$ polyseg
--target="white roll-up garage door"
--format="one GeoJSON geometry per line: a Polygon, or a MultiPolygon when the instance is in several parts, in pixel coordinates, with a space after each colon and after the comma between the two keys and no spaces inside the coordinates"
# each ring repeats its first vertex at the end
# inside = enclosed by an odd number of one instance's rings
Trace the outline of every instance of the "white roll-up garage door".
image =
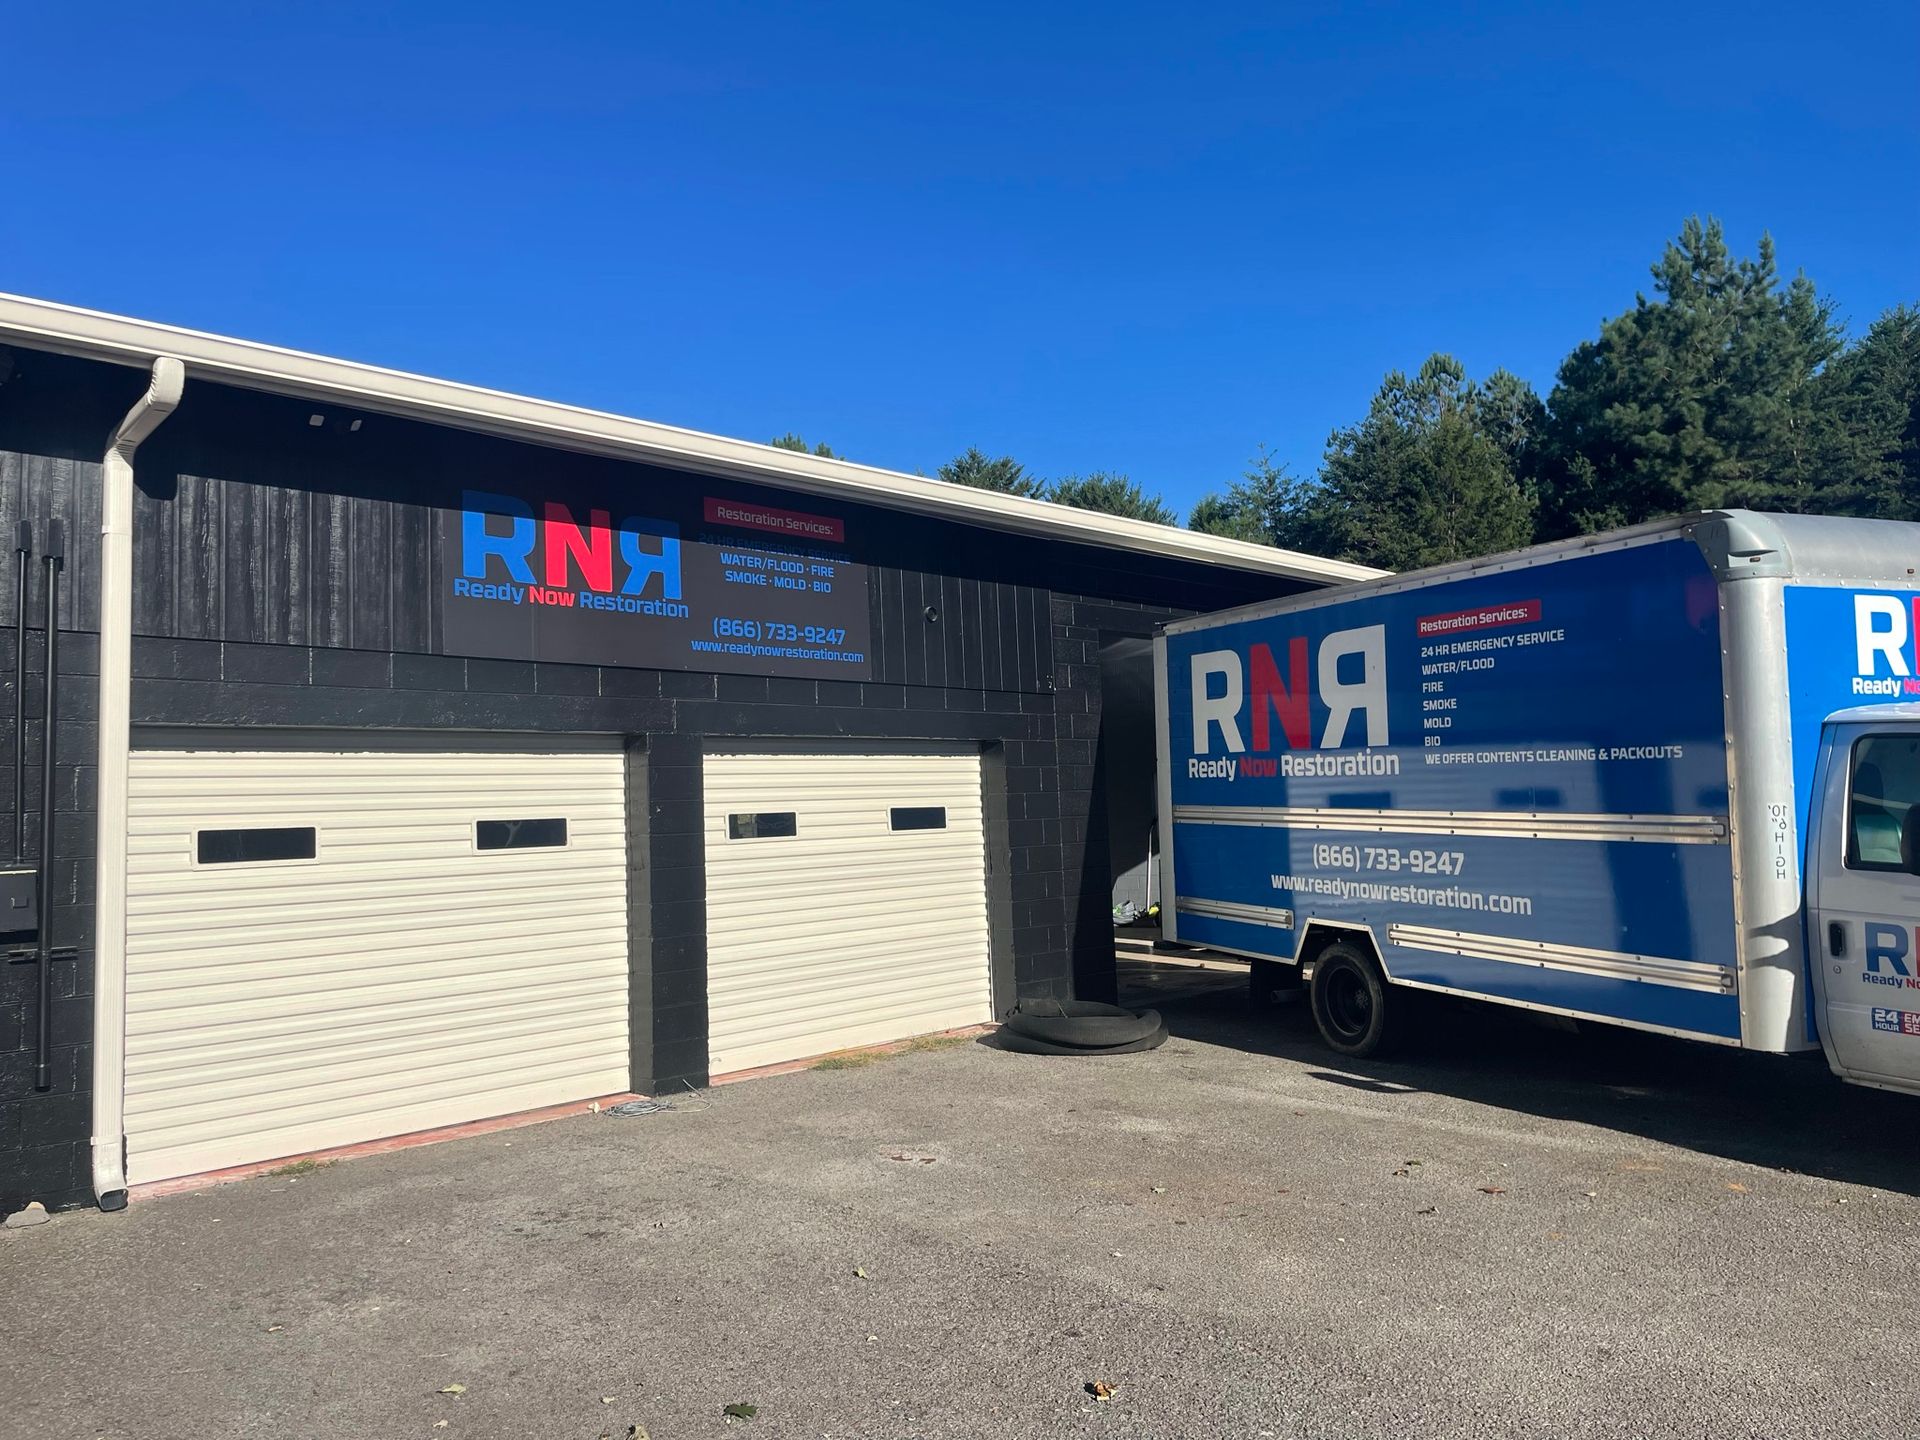
{"type": "Polygon", "coordinates": [[[126,1112],[130,1180],[151,1181],[623,1091],[628,1087],[626,856],[623,757],[618,753],[367,753],[152,750],[133,754],[130,796],[126,1112]]]}
{"type": "Polygon", "coordinates": [[[705,764],[710,1072],[720,1074],[989,1021],[992,1011],[980,758],[977,754],[711,754],[705,764]]]}

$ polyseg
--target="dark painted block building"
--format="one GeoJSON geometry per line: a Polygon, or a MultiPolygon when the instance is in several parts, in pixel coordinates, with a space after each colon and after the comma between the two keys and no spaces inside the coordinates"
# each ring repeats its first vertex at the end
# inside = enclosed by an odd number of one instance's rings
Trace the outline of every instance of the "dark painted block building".
{"type": "Polygon", "coordinates": [[[1122,890],[1145,902],[1153,771],[1143,643],[1162,620],[1364,575],[1352,567],[516,397],[26,300],[0,300],[0,534],[25,545],[0,588],[0,658],[6,689],[6,818],[20,829],[0,986],[0,1206],[121,1202],[132,1185],[626,1091],[661,1092],[849,1047],[993,1020],[1025,995],[1102,996],[1113,987],[1112,907],[1122,890]],[[48,577],[58,603],[51,757],[46,751],[48,577]]]}

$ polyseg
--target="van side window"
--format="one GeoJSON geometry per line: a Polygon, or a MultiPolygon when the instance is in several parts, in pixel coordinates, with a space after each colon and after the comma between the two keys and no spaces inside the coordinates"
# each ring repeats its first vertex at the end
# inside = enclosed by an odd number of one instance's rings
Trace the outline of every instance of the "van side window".
{"type": "Polygon", "coordinates": [[[1910,873],[1915,847],[1920,847],[1920,736],[1883,735],[1866,737],[1855,743],[1850,762],[1845,865],[1851,869],[1910,873]]]}

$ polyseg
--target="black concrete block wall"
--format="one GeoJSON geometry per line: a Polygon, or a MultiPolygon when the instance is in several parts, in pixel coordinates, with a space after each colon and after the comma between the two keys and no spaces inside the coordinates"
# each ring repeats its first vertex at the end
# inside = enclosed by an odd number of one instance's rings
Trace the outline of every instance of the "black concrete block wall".
{"type": "MultiPolygon", "coordinates": [[[[1066,645],[1051,695],[856,682],[784,680],[147,637],[134,639],[133,719],[136,726],[255,729],[619,734],[633,742],[634,854],[634,1088],[662,1093],[706,1084],[706,943],[701,764],[707,741],[755,737],[806,741],[952,741],[997,747],[1004,763],[1008,926],[1015,991],[1020,998],[1108,992],[1113,977],[1104,846],[1099,840],[1092,734],[1098,729],[1098,674],[1073,632],[1077,601],[1054,600],[1055,645],[1066,645]]],[[[0,999],[0,1206],[83,1203],[89,1197],[91,932],[95,644],[92,636],[64,637],[61,750],[55,936],[81,953],[55,963],[55,1085],[46,1095],[32,1092],[33,966],[8,964],[0,999]]],[[[1127,609],[1124,633],[1147,633],[1157,612],[1127,609]]],[[[37,824],[38,777],[29,767],[28,826],[37,824]]],[[[38,668],[29,677],[29,713],[38,713],[38,668]]],[[[38,635],[29,634],[29,664],[38,667],[38,635]]]]}
{"type": "Polygon", "coordinates": [[[702,764],[702,748],[698,735],[666,733],[649,737],[646,760],[649,785],[645,863],[651,874],[651,931],[636,958],[651,974],[651,1004],[646,1021],[649,1064],[635,1067],[635,1088],[656,1093],[698,1088],[708,1081],[707,1036],[706,936],[702,764]]]}
{"type": "MultiPolygon", "coordinates": [[[[830,508],[857,523],[872,582],[874,679],[824,680],[567,665],[440,655],[422,474],[458,474],[467,460],[499,469],[606,463],[384,420],[369,433],[396,435],[388,453],[307,426],[305,405],[192,383],[184,407],[141,452],[136,511],[135,726],[620,735],[630,745],[633,1076],[635,1088],[665,1092],[706,1083],[706,950],[700,761],[709,741],[735,739],[961,743],[987,750],[1005,848],[994,856],[996,965],[1018,997],[1110,994],[1113,965],[1100,764],[1100,644],[1116,636],[1145,636],[1164,618],[1287,592],[1287,582],[1147,556],[1052,543],[770,490],[756,493],[792,509],[830,508]]],[[[34,966],[10,958],[0,969],[0,1211],[32,1198],[72,1205],[90,1197],[92,925],[99,469],[91,460],[139,384],[113,367],[34,362],[0,396],[0,542],[18,517],[66,522],[69,561],[62,575],[63,646],[54,876],[54,1085],[33,1089],[34,966]]],[[[0,573],[0,784],[11,807],[11,582],[0,573]]],[[[700,479],[629,465],[626,484],[706,486],[700,479]]],[[[40,637],[29,634],[28,715],[38,716],[40,637]]],[[[23,799],[31,839],[42,799],[35,765],[23,799]]]]}
{"type": "MultiPolygon", "coordinates": [[[[63,630],[60,637],[55,737],[54,862],[48,886],[52,946],[50,1085],[37,1087],[39,980],[32,933],[0,935],[0,1214],[36,1197],[51,1203],[85,1198],[90,1181],[94,799],[96,780],[97,638],[63,630]]],[[[16,797],[13,778],[15,638],[9,583],[8,614],[0,633],[0,865],[13,863],[13,814],[21,807],[26,866],[37,865],[44,798],[41,764],[45,693],[44,628],[27,630],[25,794],[16,797]]]]}
{"type": "Polygon", "coordinates": [[[1072,988],[1077,997],[1114,1001],[1116,977],[1111,901],[1113,883],[1105,798],[1105,764],[1151,763],[1149,757],[1106,755],[1100,747],[1102,693],[1099,656],[1101,646],[1120,638],[1149,639],[1157,626],[1191,613],[1142,603],[1087,598],[1055,593],[1051,603],[1052,645],[1055,680],[1055,739],[1051,758],[1060,806],[1059,836],[1061,897],[1067,913],[1072,988]]]}

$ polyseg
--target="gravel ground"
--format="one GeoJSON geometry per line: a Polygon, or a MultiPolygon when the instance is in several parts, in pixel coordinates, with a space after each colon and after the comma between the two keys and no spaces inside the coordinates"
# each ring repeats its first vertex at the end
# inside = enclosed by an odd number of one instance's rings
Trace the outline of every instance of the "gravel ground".
{"type": "Polygon", "coordinates": [[[650,1118],[586,1117],[140,1203],[117,1217],[78,1211],[0,1238],[0,1435],[27,1437],[583,1437],[820,1436],[1896,1436],[1920,1429],[1920,1378],[1902,1356],[1920,1295],[1918,1101],[1839,1086],[1819,1067],[1640,1037],[1560,1034],[1507,1013],[1435,1007],[1415,1050],[1395,1063],[1333,1064],[1300,1014],[1250,1019],[1230,975],[1208,992],[1165,1002],[1175,1038],[1148,1056],[1074,1061],[1007,1055],[976,1041],[720,1088],[650,1118]],[[750,1422],[722,1416],[736,1401],[758,1407],[750,1422]]]}

